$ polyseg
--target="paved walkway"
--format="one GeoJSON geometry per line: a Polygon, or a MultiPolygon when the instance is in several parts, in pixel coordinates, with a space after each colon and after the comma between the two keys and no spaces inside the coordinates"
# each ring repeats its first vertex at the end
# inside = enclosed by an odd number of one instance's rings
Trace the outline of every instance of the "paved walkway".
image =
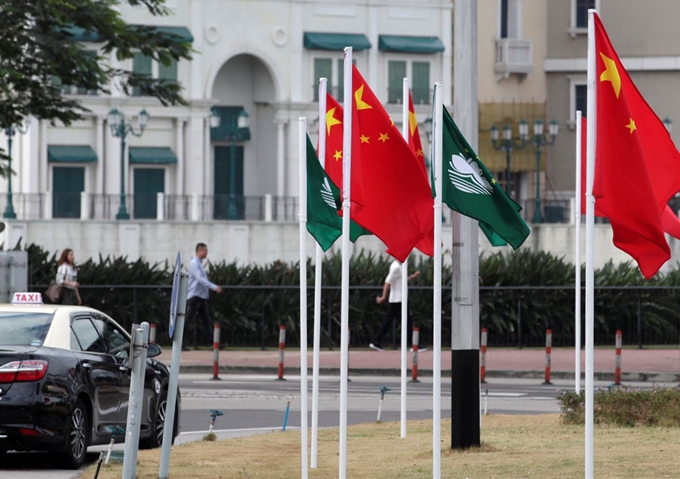
{"type": "MultiPolygon", "coordinates": [[[[624,349],[622,353],[622,377],[627,380],[680,381],[680,349],[624,349]]],[[[540,349],[489,348],[487,355],[487,377],[543,377],[545,365],[545,351],[540,349]]],[[[220,351],[219,358],[220,369],[229,372],[274,374],[278,364],[278,350],[272,348],[268,350],[236,350],[220,351]]],[[[378,374],[391,375],[398,374],[400,366],[400,352],[395,350],[378,351],[350,349],[349,362],[350,374],[378,374]]],[[[553,348],[551,359],[552,377],[573,378],[575,367],[575,350],[567,348],[553,348]]],[[[187,372],[192,371],[211,370],[213,362],[213,352],[209,350],[182,351],[181,362],[182,369],[187,372]]],[[[595,374],[600,379],[612,379],[615,367],[615,349],[596,349],[594,361],[595,374]]],[[[320,367],[325,374],[339,374],[340,351],[321,350],[320,355],[320,367]]],[[[286,349],[285,354],[285,368],[290,375],[299,373],[300,356],[298,349],[286,349]]],[[[431,375],[433,357],[432,350],[419,353],[419,370],[422,375],[431,375]]],[[[451,369],[451,355],[449,350],[442,350],[442,368],[445,372],[451,369]]],[[[170,364],[171,348],[165,348],[160,358],[164,363],[170,364]]],[[[585,372],[585,352],[581,350],[581,372],[585,372]]],[[[308,367],[312,366],[311,350],[308,355],[308,367]]],[[[412,360],[412,353],[408,353],[409,368],[412,360]]]]}

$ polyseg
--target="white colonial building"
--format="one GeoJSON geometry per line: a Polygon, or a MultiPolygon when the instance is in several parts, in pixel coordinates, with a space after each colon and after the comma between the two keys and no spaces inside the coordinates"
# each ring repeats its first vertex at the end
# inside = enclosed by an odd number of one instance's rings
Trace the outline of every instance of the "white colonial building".
{"type": "MultiPolygon", "coordinates": [[[[156,26],[192,42],[194,59],[165,67],[140,54],[126,64],[119,64],[112,53],[110,64],[180,82],[188,106],[164,107],[155,99],[134,93],[128,97],[112,84],[111,96],[62,85],[63,93],[78,99],[92,112],[85,119],[68,127],[34,119],[25,134],[14,133],[12,152],[12,199],[17,218],[10,223],[5,240],[8,245],[22,238],[54,250],[69,246],[78,251],[81,259],[101,252],[161,259],[176,248],[187,250],[197,241],[213,235],[211,254],[258,261],[245,253],[248,236],[268,223],[297,221],[298,169],[298,117],[308,116],[314,138],[318,113],[316,86],[320,77],[327,77],[331,93],[341,99],[343,47],[353,46],[355,63],[397,120],[401,114],[401,81],[404,76],[411,78],[418,116],[422,122],[431,112],[431,86],[436,80],[451,86],[452,66],[452,2],[436,0],[351,0],[342,2],[318,0],[168,0],[173,16],[153,17],[142,7],[121,6],[122,14],[127,23],[156,26]],[[126,148],[121,153],[122,139],[112,134],[109,113],[115,107],[135,129],[125,138],[126,148]],[[237,117],[244,110],[249,118],[249,129],[236,129],[237,117]],[[138,118],[143,109],[149,114],[148,124],[139,137],[138,118]],[[119,220],[122,187],[125,191],[125,211],[131,220],[119,220]],[[210,112],[220,115],[220,127],[211,128],[210,112]],[[214,233],[199,233],[198,224],[214,233]],[[229,244],[243,245],[230,251],[229,244]]],[[[75,37],[91,50],[99,48],[96,35],[76,30],[75,37]]],[[[285,239],[274,233],[271,251],[282,250],[276,243],[285,239]]],[[[7,195],[0,197],[0,210],[6,211],[7,195]]],[[[450,104],[450,88],[444,100],[450,104]]]]}
{"type": "MultiPolygon", "coordinates": [[[[109,95],[62,85],[63,93],[81,101],[92,113],[69,127],[34,119],[24,134],[19,128],[11,138],[12,168],[16,174],[0,182],[0,208],[8,225],[0,239],[7,249],[19,241],[38,244],[51,251],[72,247],[80,261],[101,254],[160,261],[173,258],[178,250],[189,256],[198,240],[210,244],[210,259],[247,262],[291,261],[297,259],[298,117],[307,116],[313,141],[316,137],[318,78],[327,77],[331,94],[341,99],[343,47],[354,46],[353,60],[396,122],[400,123],[402,77],[410,78],[417,118],[422,123],[431,113],[431,87],[436,80],[444,84],[444,104],[451,105],[453,0],[166,0],[174,15],[153,18],[143,7],[120,6],[127,23],[151,25],[192,42],[193,59],[165,67],[140,54],[126,64],[119,64],[112,53],[110,64],[181,83],[188,106],[164,107],[156,99],[133,92],[127,96],[114,84],[109,95]],[[110,113],[115,107],[134,128],[124,141],[113,134],[110,113]],[[248,114],[249,128],[236,128],[243,111],[248,114]],[[142,110],[149,114],[142,136],[138,124],[142,110]],[[211,128],[211,115],[220,116],[220,127],[211,128]],[[13,208],[8,208],[10,180],[13,208]]],[[[548,9],[544,0],[486,0],[479,5],[479,98],[484,105],[513,100],[544,113],[547,96],[545,71],[548,9]]],[[[571,257],[574,228],[568,224],[535,224],[526,245],[571,257]]],[[[480,112],[480,153],[504,182],[505,157],[491,150],[488,139],[489,124],[506,118],[505,108],[497,116],[480,112]]],[[[531,196],[533,163],[517,155],[512,168],[519,199],[531,196]]],[[[598,225],[598,263],[630,259],[612,246],[609,225],[598,225]]],[[[75,37],[87,50],[99,49],[96,33],[73,31],[75,37]]],[[[382,253],[384,246],[374,237],[361,237],[356,247],[382,253]]],[[[445,225],[444,243],[451,244],[451,228],[445,225]]],[[[479,251],[491,249],[482,234],[479,251]]],[[[427,153],[429,139],[422,138],[427,153]]]]}

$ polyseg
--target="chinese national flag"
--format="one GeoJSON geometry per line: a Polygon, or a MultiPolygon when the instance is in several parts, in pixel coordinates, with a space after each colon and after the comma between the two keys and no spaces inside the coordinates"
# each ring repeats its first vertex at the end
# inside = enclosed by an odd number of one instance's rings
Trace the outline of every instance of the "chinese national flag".
{"type": "MultiPolygon", "coordinates": [[[[581,138],[581,213],[585,214],[586,167],[586,147],[587,143],[586,139],[587,131],[586,118],[582,116],[582,122],[581,129],[582,133],[581,138]]],[[[661,214],[662,227],[664,232],[680,240],[680,219],[667,204],[661,214]]],[[[598,209],[599,203],[596,202],[595,209],[595,216],[605,217],[598,209]]]]}
{"type": "Polygon", "coordinates": [[[415,154],[418,160],[420,160],[423,164],[425,166],[423,150],[416,117],[411,94],[409,90],[409,106],[408,121],[409,125],[408,133],[409,131],[408,142],[410,147],[415,154]]]}
{"type": "MultiPolygon", "coordinates": [[[[367,134],[362,135],[362,131],[373,131],[359,129],[356,111],[353,122],[353,130],[351,195],[352,207],[351,215],[352,221],[366,228],[364,234],[372,232],[386,244],[389,254],[403,262],[414,246],[403,246],[404,238],[409,238],[408,234],[416,236],[407,224],[418,202],[405,210],[405,215],[389,210],[407,202],[411,195],[407,181],[405,190],[396,192],[396,188],[405,183],[396,182],[391,185],[380,185],[381,181],[401,176],[393,168],[398,168],[406,161],[410,161],[411,165],[403,171],[419,170],[416,178],[423,177],[425,183],[428,201],[425,213],[431,217],[433,204],[424,163],[417,159],[381,105],[366,85],[363,90],[363,99],[365,103],[369,91],[372,103],[387,120],[383,129],[388,137],[384,142],[379,141],[380,134],[367,134]],[[366,162],[370,157],[375,159],[375,168],[363,168],[360,163],[362,156],[366,162]],[[382,207],[386,208],[376,221],[375,210],[382,207]],[[393,196],[397,197],[393,206],[383,204],[393,196]],[[381,171],[376,175],[380,165],[387,165],[388,171],[381,171]],[[400,140],[397,147],[391,150],[393,140],[400,140]],[[375,197],[385,191],[393,195],[375,197]],[[368,148],[374,140],[377,144],[374,149],[368,148]],[[380,232],[373,230],[373,225],[378,225],[380,232]],[[365,182],[361,178],[371,178],[365,182]]],[[[343,134],[343,109],[333,97],[327,94],[326,119],[327,138],[325,168],[328,175],[335,184],[342,186],[343,134]]],[[[424,225],[430,225],[430,230],[423,235],[419,234],[415,247],[431,257],[434,253],[433,220],[424,218],[424,225]]],[[[365,83],[362,78],[361,84],[353,86],[355,91],[365,83]]],[[[370,125],[377,129],[381,124],[370,125]]]]}
{"type": "Polygon", "coordinates": [[[597,111],[597,138],[595,180],[593,190],[598,212],[610,220],[614,234],[614,244],[634,258],[645,278],[650,279],[670,257],[670,249],[665,239],[661,215],[670,198],[680,190],[680,155],[663,124],[643,98],[624,69],[608,37],[599,17],[594,15],[595,24],[597,111]]]}

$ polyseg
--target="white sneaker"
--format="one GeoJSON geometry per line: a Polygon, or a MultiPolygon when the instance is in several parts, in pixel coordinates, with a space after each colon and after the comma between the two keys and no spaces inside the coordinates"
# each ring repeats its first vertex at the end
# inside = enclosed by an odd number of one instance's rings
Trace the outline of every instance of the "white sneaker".
{"type": "Polygon", "coordinates": [[[377,351],[384,351],[384,349],[379,346],[372,343],[371,344],[370,342],[369,347],[377,351]]]}

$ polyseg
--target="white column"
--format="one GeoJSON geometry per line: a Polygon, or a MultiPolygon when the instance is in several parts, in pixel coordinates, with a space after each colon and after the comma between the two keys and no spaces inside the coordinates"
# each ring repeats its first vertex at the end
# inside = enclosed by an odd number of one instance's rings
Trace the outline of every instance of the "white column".
{"type": "Polygon", "coordinates": [[[81,199],[80,203],[81,207],[81,213],[80,220],[88,220],[90,217],[90,205],[89,201],[90,195],[84,190],[81,194],[81,199]]]}
{"type": "Polygon", "coordinates": [[[165,194],[161,192],[159,192],[158,191],[156,200],[157,204],[157,215],[156,219],[159,221],[163,221],[165,218],[165,194]]]}
{"type": "Polygon", "coordinates": [[[51,190],[41,190],[45,192],[45,194],[43,197],[43,219],[52,219],[52,194],[51,190]]]}
{"type": "Polygon", "coordinates": [[[189,118],[187,129],[187,140],[185,146],[185,164],[190,164],[192,168],[185,168],[185,177],[183,181],[184,190],[183,194],[188,195],[194,193],[204,194],[204,172],[207,163],[205,143],[206,139],[205,126],[205,121],[202,116],[198,116],[189,118]]]}
{"type": "Polygon", "coordinates": [[[277,196],[281,197],[285,196],[286,171],[285,170],[285,126],[288,120],[277,118],[275,121],[277,128],[277,196]]]}
{"type": "MultiPolygon", "coordinates": [[[[368,14],[368,37],[372,47],[368,51],[368,80],[370,85],[378,85],[378,72],[379,68],[378,45],[379,38],[378,31],[378,6],[370,6],[368,14]]],[[[383,88],[378,90],[378,96],[380,99],[383,88]]],[[[382,99],[384,101],[388,100],[386,94],[382,99]]],[[[383,84],[387,84],[386,80],[383,84]]]]}
{"type": "Polygon", "coordinates": [[[270,194],[265,194],[264,198],[265,202],[264,211],[264,221],[267,222],[271,222],[272,220],[272,195],[270,194]]]}
{"type": "MultiPolygon", "coordinates": [[[[184,141],[184,126],[186,119],[184,118],[176,118],[176,151],[177,163],[175,171],[176,180],[175,195],[184,195],[185,160],[184,141]]],[[[166,193],[171,193],[170,191],[166,191],[166,193]]]]}
{"type": "Polygon", "coordinates": [[[40,139],[39,162],[39,166],[37,170],[39,181],[39,191],[44,192],[51,190],[49,183],[49,169],[47,151],[47,122],[44,120],[40,120],[40,139]]]}
{"type": "Polygon", "coordinates": [[[212,179],[214,170],[213,163],[209,122],[206,118],[201,120],[203,126],[204,136],[204,143],[203,168],[202,185],[200,190],[201,194],[206,195],[206,194],[211,195],[214,193],[214,189],[210,180],[212,179]]]}
{"type": "Polygon", "coordinates": [[[291,44],[290,79],[291,98],[292,102],[301,102],[306,100],[303,96],[303,92],[308,90],[309,81],[304,81],[303,76],[303,58],[304,54],[303,49],[303,3],[294,2],[291,7],[291,30],[290,40],[291,44]]]}
{"type": "Polygon", "coordinates": [[[103,194],[105,190],[104,183],[105,158],[104,141],[105,130],[104,132],[105,125],[104,121],[105,117],[101,116],[96,116],[95,120],[96,138],[96,144],[95,144],[97,160],[96,167],[96,181],[91,190],[92,193],[97,194],[103,194]]]}
{"type": "Polygon", "coordinates": [[[200,195],[194,192],[191,196],[191,221],[199,221],[202,219],[201,214],[200,195]]]}
{"type": "Polygon", "coordinates": [[[190,84],[188,90],[190,93],[190,98],[196,100],[203,99],[205,95],[204,92],[204,73],[202,67],[202,49],[204,42],[202,32],[204,31],[203,20],[203,1],[191,1],[191,28],[194,38],[192,45],[195,51],[190,64],[190,84]]]}
{"type": "MultiPolygon", "coordinates": [[[[444,105],[451,105],[452,101],[451,95],[452,93],[452,34],[452,17],[451,13],[452,3],[447,5],[444,1],[442,4],[442,41],[445,47],[442,57],[441,68],[442,68],[441,77],[444,87],[442,92],[444,105]]],[[[431,83],[436,80],[430,79],[431,83]]]]}

